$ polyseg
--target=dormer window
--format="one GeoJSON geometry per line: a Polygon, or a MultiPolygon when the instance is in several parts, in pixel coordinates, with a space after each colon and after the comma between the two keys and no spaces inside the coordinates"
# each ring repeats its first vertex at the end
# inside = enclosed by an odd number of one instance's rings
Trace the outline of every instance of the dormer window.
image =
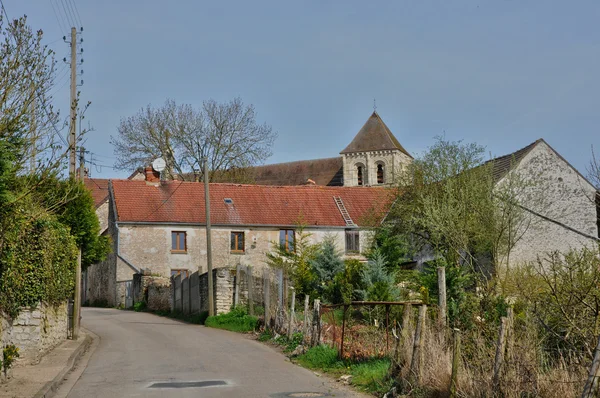
{"type": "Polygon", "coordinates": [[[384,174],[384,165],[380,163],[378,163],[377,166],[377,184],[383,184],[385,183],[384,174]]]}

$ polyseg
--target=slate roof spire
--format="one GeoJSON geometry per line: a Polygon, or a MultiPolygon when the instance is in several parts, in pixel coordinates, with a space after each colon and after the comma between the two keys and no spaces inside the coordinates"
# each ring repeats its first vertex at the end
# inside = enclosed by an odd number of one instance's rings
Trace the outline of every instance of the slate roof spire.
{"type": "Polygon", "coordinates": [[[399,142],[375,110],[351,142],[340,154],[375,151],[382,150],[399,150],[403,153],[412,158],[412,157],[399,142]]]}

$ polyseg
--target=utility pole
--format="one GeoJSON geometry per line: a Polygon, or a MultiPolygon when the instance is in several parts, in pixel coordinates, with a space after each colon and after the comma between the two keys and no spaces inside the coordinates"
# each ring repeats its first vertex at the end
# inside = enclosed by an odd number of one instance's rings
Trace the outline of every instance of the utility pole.
{"type": "Polygon", "coordinates": [[[212,257],[211,234],[210,208],[209,187],[208,164],[208,159],[204,158],[204,174],[205,196],[206,222],[207,257],[208,288],[208,296],[209,316],[214,316],[214,299],[212,267],[212,257]]]}
{"type": "Polygon", "coordinates": [[[77,68],[77,62],[76,58],[77,54],[76,50],[77,44],[77,36],[76,27],[71,27],[71,40],[70,44],[71,48],[71,60],[70,64],[71,72],[70,101],[71,108],[70,113],[71,122],[70,124],[69,145],[70,155],[69,174],[71,178],[76,178],[76,114],[77,102],[76,93],[77,85],[76,81],[77,73],[76,66],[77,68]]]}
{"type": "Polygon", "coordinates": [[[85,173],[85,158],[84,160],[85,149],[82,145],[80,148],[79,161],[79,180],[84,183],[85,173]]]}
{"type": "MultiPolygon", "coordinates": [[[[80,325],[81,297],[81,286],[82,272],[81,268],[82,264],[82,248],[79,246],[75,279],[75,287],[73,311],[73,326],[72,339],[77,340],[79,335],[80,325]]],[[[79,166],[80,166],[78,178],[82,184],[84,180],[84,173],[85,163],[84,156],[85,150],[82,146],[80,148],[79,166]]]]}

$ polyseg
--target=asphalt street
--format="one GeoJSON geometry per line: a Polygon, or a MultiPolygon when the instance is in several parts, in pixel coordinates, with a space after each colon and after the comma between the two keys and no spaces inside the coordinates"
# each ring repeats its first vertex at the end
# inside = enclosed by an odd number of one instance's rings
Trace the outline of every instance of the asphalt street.
{"type": "Polygon", "coordinates": [[[68,398],[111,397],[314,397],[326,396],[347,397],[364,397],[364,395],[341,388],[338,383],[293,364],[273,348],[251,339],[244,335],[188,324],[151,314],[111,309],[83,308],[82,325],[99,337],[99,341],[80,377],[68,394],[68,398]]]}

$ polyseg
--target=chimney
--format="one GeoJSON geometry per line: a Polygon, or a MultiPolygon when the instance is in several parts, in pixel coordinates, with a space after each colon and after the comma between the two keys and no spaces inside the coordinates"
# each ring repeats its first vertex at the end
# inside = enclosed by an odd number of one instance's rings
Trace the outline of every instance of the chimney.
{"type": "Polygon", "coordinates": [[[145,169],[145,180],[147,185],[151,185],[158,186],[160,185],[160,173],[156,171],[151,167],[153,166],[146,166],[145,169]]]}

